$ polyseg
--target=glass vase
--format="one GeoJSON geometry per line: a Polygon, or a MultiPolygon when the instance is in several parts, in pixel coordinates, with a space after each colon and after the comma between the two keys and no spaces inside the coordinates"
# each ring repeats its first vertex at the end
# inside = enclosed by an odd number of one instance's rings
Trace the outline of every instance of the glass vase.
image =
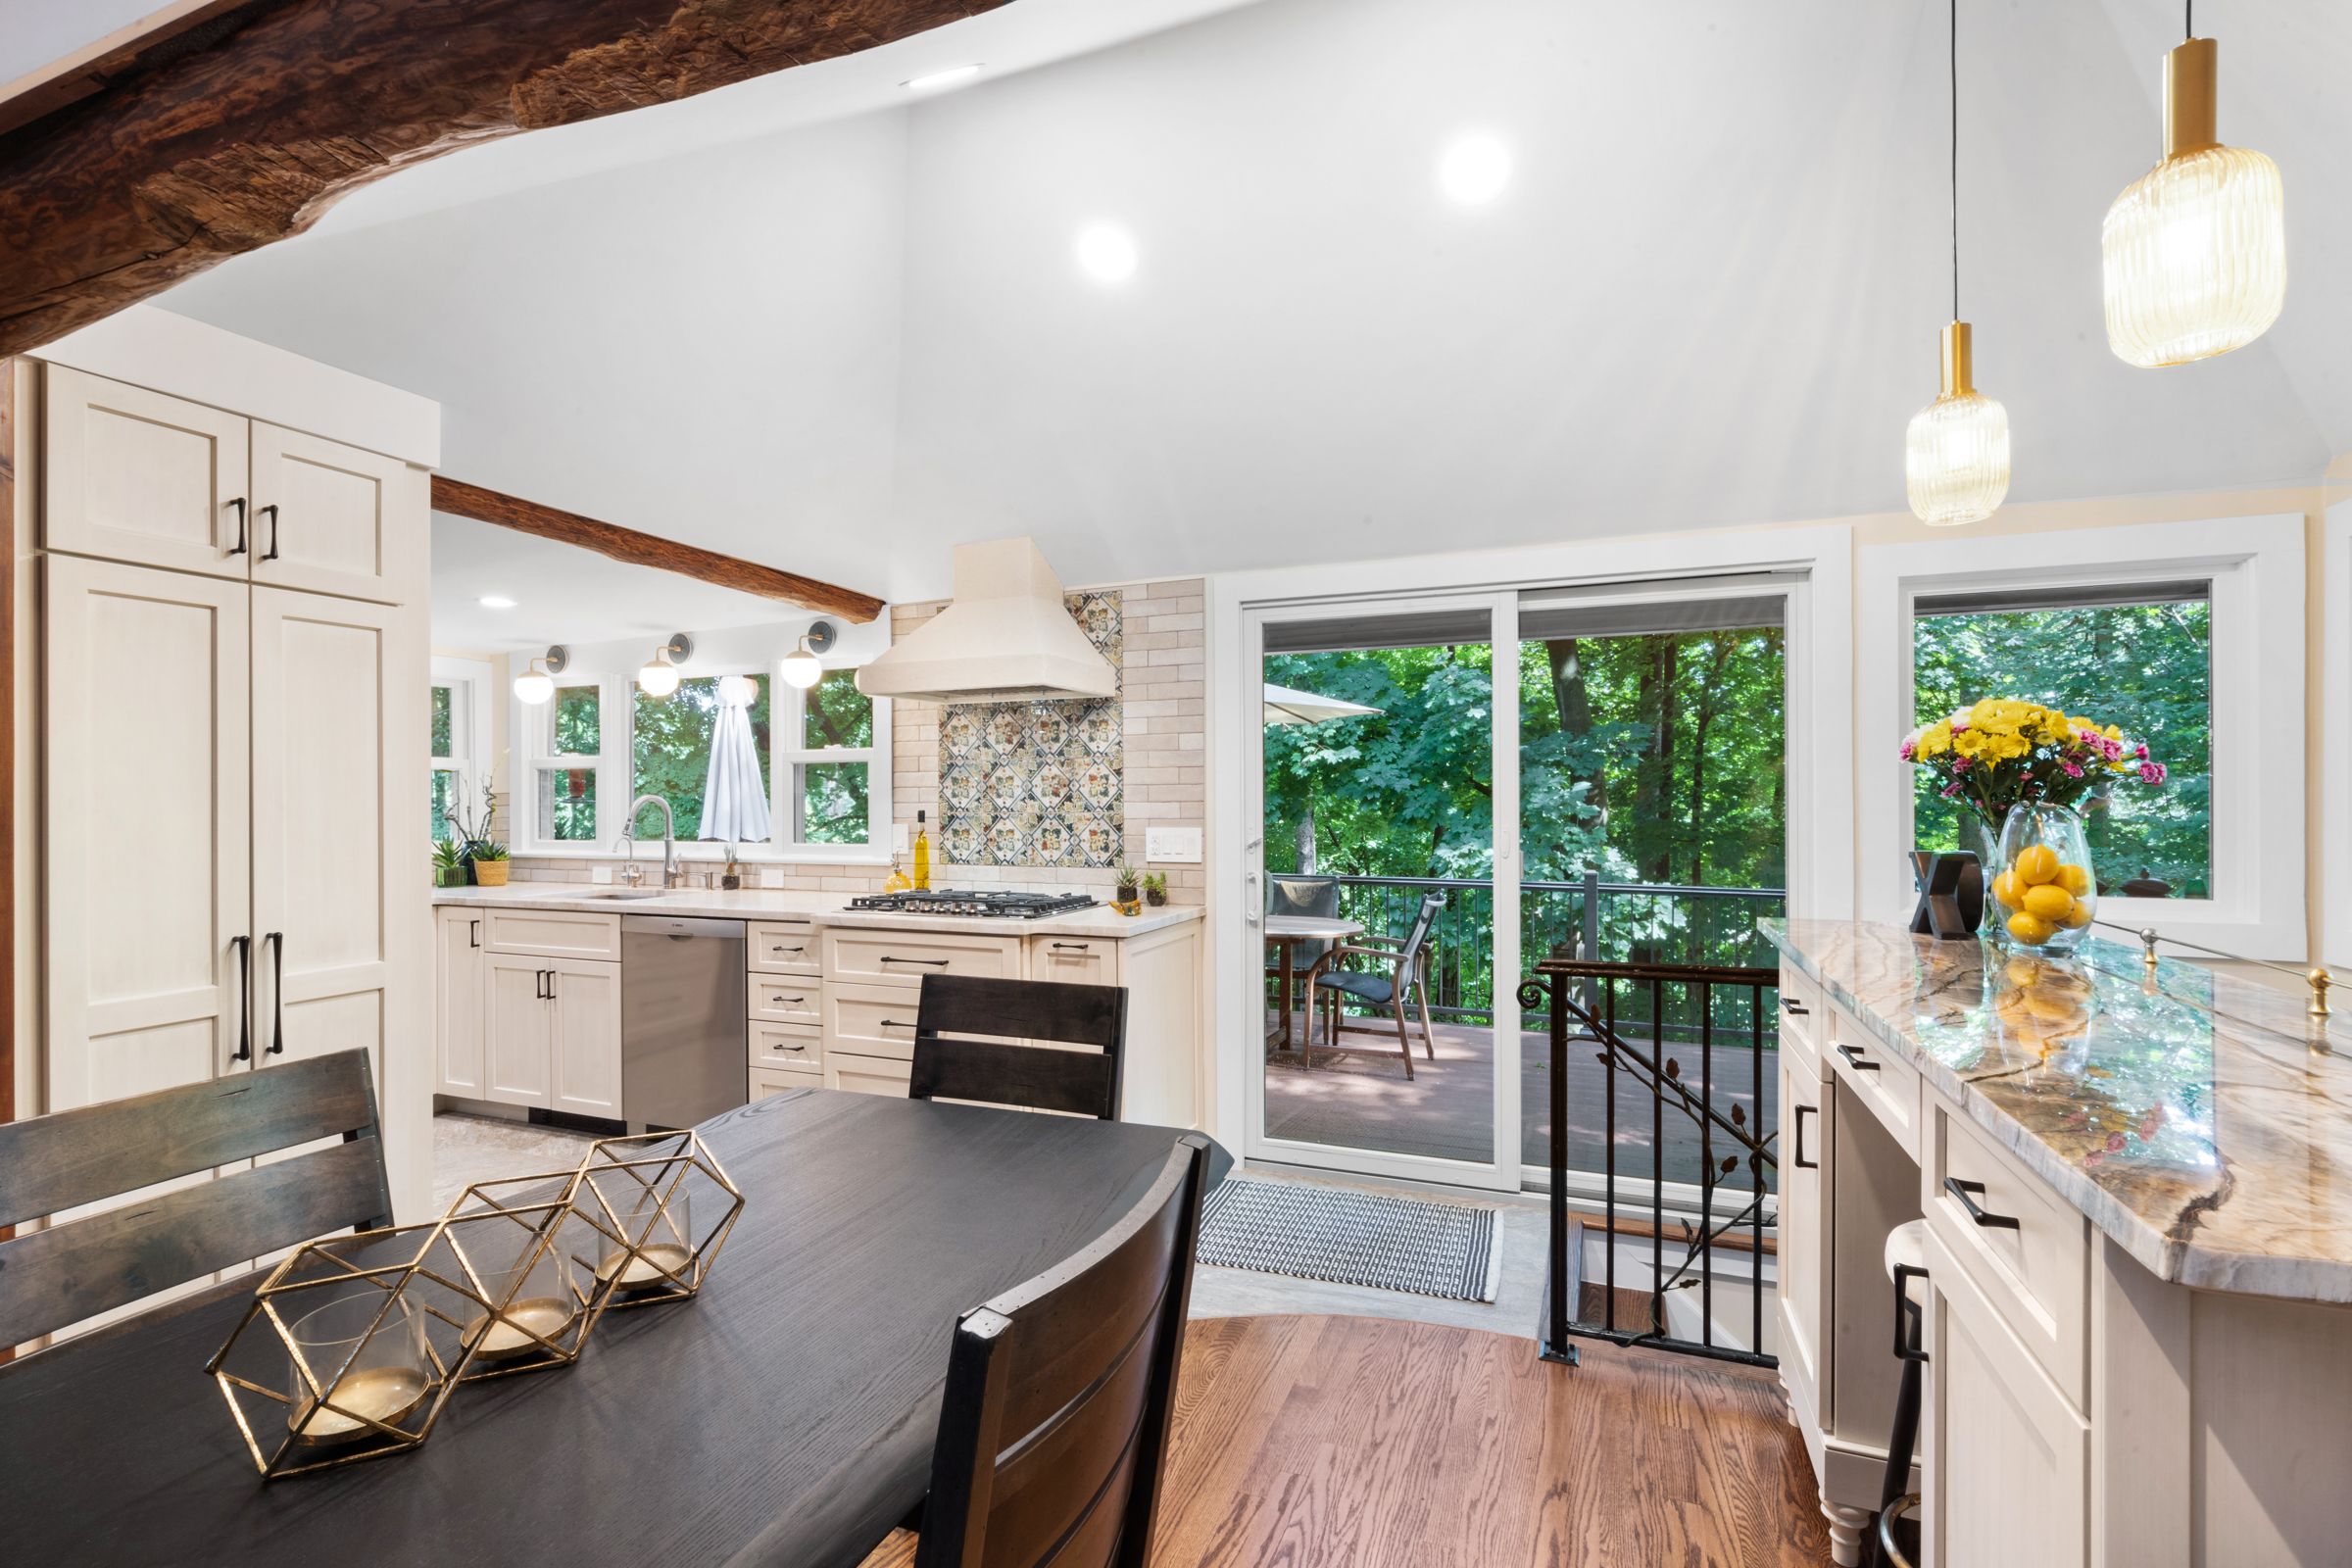
{"type": "Polygon", "coordinates": [[[2096,879],[2082,820],[2072,808],[2021,804],[2007,813],[1996,852],[1990,891],[1995,915],[1985,926],[2011,948],[2046,956],[2071,954],[2088,935],[2097,905],[2096,879]]]}

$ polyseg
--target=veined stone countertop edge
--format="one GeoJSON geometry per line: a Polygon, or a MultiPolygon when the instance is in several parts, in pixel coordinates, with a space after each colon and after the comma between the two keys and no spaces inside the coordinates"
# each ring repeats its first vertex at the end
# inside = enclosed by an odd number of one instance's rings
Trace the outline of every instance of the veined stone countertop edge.
{"type": "Polygon", "coordinates": [[[1137,937],[1204,917],[1200,906],[1166,906],[1132,917],[1120,915],[1106,906],[1040,919],[912,914],[849,909],[846,895],[779,890],[747,889],[739,891],[673,889],[650,899],[628,900],[581,895],[576,884],[433,889],[434,906],[494,908],[530,908],[621,915],[650,915],[749,920],[806,919],[816,925],[920,932],[1068,936],[1112,939],[1137,937]]]}
{"type": "MultiPolygon", "coordinates": [[[[2095,1000],[2073,1071],[2045,1070],[2033,1046],[2022,1050],[1984,995],[2003,987],[1982,945],[1916,938],[1900,927],[1863,921],[1759,921],[1761,933],[1801,973],[2044,1181],[2097,1229],[2158,1278],[2193,1288],[2334,1303],[2352,1302],[2352,1059],[2311,1049],[2292,996],[2170,960],[2160,967],[2155,997],[2138,981],[2137,951],[2102,942],[2073,966],[2095,1000]],[[2064,1122],[2086,1102],[2132,1088],[2128,1074],[2100,1066],[2156,1042],[2149,1030],[2109,1010],[2128,992],[2139,1010],[2210,1040],[2209,1071],[2170,1082],[2183,1102],[2207,1101],[2205,1133],[2224,1120],[2256,1133],[2248,1150],[2206,1136],[2188,1143],[2210,1156],[2210,1176],[2203,1190],[2183,1178],[2184,1164],[2122,1134],[2078,1158],[1987,1097],[1986,1084],[2011,1092],[2026,1108],[2063,1112],[2054,1131],[2074,1144],[2084,1141],[2064,1122]],[[1979,1036],[1995,1071],[1956,1067],[1920,1043],[1921,1005],[1941,1001],[1947,1046],[1979,1036]],[[1855,990],[1871,988],[1874,957],[1889,995],[1898,987],[1911,1004],[1908,1028],[1855,990]],[[2316,1114],[2265,1120],[2262,1105],[2243,1100],[2316,1114]],[[2213,988],[2213,1005],[2181,1000],[2188,987],[2213,988]],[[1815,947],[1841,948],[1842,964],[1825,962],[1815,947]],[[1931,958],[1951,960],[1948,974],[1930,974],[1931,958]],[[1912,972],[1895,973],[1898,943],[1912,972]],[[2337,1167],[2347,1172],[2341,1185],[2326,1179],[2337,1167]]],[[[2144,1128],[2178,1141],[2185,1118],[2161,1119],[2168,1080],[2145,1080],[2144,1128]]]]}

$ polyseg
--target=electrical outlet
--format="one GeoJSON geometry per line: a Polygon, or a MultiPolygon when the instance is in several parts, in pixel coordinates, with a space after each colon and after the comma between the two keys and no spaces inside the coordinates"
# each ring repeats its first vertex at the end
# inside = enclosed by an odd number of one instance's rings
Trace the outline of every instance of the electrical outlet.
{"type": "Polygon", "coordinates": [[[1186,863],[1200,863],[1202,859],[1202,829],[1196,827],[1148,827],[1146,833],[1146,862],[1186,863]]]}
{"type": "Polygon", "coordinates": [[[760,884],[761,888],[774,889],[783,887],[783,872],[777,868],[761,868],[760,872],[760,884]]]}
{"type": "Polygon", "coordinates": [[[613,867],[601,864],[591,867],[591,882],[599,884],[612,884],[614,878],[613,867]]]}
{"type": "Polygon", "coordinates": [[[909,833],[907,825],[903,822],[893,823],[893,847],[895,853],[904,854],[909,851],[909,833]]]}

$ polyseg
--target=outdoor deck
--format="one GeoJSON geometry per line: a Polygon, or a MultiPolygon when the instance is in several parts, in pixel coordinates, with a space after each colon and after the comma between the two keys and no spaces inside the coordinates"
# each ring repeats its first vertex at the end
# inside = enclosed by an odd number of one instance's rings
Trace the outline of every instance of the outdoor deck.
{"type": "MultiPolygon", "coordinates": [[[[1493,1031],[1485,1026],[1434,1024],[1435,1063],[1424,1054],[1414,1025],[1415,1078],[1408,1083],[1399,1057],[1302,1053],[1303,1015],[1293,1015],[1292,1051],[1266,1047],[1266,1131],[1272,1137],[1397,1153],[1485,1162],[1491,1159],[1494,1081],[1493,1031]]],[[[1606,1073],[1588,1042],[1572,1045],[1568,1055],[1571,1167],[1597,1170],[1607,1131],[1606,1073]]],[[[1522,1158],[1531,1165],[1548,1161],[1550,1050],[1545,1034],[1522,1033],[1522,1158]]],[[[1758,1107],[1749,1052],[1720,1045],[1713,1055],[1714,1097],[1719,1107],[1738,1103],[1769,1129],[1778,1125],[1775,1058],[1769,1039],[1763,1055],[1764,1104],[1758,1107]]],[[[1619,1176],[1648,1177],[1653,1112],[1651,1096],[1623,1073],[1618,1075],[1616,1135],[1619,1176]]],[[[1698,1134],[1688,1118],[1668,1112],[1662,1124],[1667,1180],[1695,1183],[1701,1162],[1698,1134]]],[[[1700,1070],[1694,1049],[1673,1048],[1689,1082],[1696,1086],[1700,1070]]],[[[1350,1046],[1378,1047],[1379,1037],[1350,1033],[1342,1037],[1350,1046]]],[[[1279,1013],[1267,1011],[1268,1030],[1279,1026],[1279,1013]]]]}

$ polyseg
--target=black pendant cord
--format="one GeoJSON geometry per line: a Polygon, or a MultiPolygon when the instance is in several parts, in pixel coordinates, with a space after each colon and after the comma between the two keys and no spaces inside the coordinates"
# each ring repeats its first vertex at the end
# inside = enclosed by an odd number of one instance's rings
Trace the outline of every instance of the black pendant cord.
{"type": "Polygon", "coordinates": [[[2192,41],[2194,37],[2193,23],[2193,0],[2184,0],[2184,36],[2192,41]]]}
{"type": "Polygon", "coordinates": [[[1950,0],[1949,41],[1950,102],[1951,132],[1950,137],[1951,238],[1953,287],[1952,321],[1960,320],[1959,294],[1959,250],[1957,234],[1957,115],[1956,0],[1950,0]]]}

